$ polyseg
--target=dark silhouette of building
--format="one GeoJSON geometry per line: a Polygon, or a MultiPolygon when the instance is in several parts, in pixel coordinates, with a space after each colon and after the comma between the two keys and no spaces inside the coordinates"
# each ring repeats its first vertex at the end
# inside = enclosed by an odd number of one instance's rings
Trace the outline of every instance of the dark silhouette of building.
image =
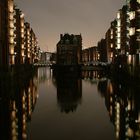
{"type": "Polygon", "coordinates": [[[82,94],[82,83],[81,79],[79,79],[76,77],[71,76],[69,75],[68,77],[66,76],[63,77],[63,76],[56,79],[57,87],[57,95],[58,105],[60,106],[61,112],[69,113],[72,112],[76,111],[76,110],[78,106],[81,102],[82,94]]]}
{"type": "Polygon", "coordinates": [[[59,65],[77,65],[81,63],[82,59],[82,54],[81,56],[82,50],[82,37],[80,33],[80,35],[66,34],[62,35],[61,33],[60,37],[60,41],[57,44],[57,59],[56,63],[59,65]]]}
{"type": "Polygon", "coordinates": [[[101,62],[107,62],[107,49],[106,40],[105,39],[101,39],[98,43],[98,47],[97,45],[98,48],[99,56],[98,60],[101,62]]]}

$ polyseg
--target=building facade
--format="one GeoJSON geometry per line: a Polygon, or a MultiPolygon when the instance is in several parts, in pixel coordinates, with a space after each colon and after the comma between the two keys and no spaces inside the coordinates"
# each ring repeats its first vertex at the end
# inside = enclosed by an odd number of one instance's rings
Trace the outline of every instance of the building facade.
{"type": "Polygon", "coordinates": [[[15,42],[16,40],[15,50],[14,48],[15,54],[15,64],[24,64],[25,62],[25,52],[24,37],[24,14],[19,10],[21,9],[15,9],[15,14],[16,12],[15,17],[15,22],[16,20],[15,25],[16,29],[15,31],[16,35],[15,42]]]}
{"type": "Polygon", "coordinates": [[[98,61],[103,62],[107,62],[107,50],[106,39],[101,39],[98,43],[98,47],[97,45],[98,51],[98,55],[97,53],[98,57],[97,55],[98,61]]]}
{"type": "Polygon", "coordinates": [[[4,70],[4,72],[6,68],[8,70],[12,67],[16,65],[27,64],[33,64],[38,61],[39,61],[40,57],[40,49],[39,47],[37,38],[34,32],[31,28],[29,23],[25,22],[24,15],[22,11],[15,6],[14,1],[15,0],[0,0],[0,70],[4,70]]]}
{"type": "Polygon", "coordinates": [[[93,64],[98,61],[99,61],[100,57],[100,56],[99,52],[98,47],[94,46],[92,47],[90,47],[82,50],[82,62],[84,65],[88,65],[93,64]]]}
{"type": "Polygon", "coordinates": [[[62,35],[61,33],[60,37],[60,41],[57,44],[57,62],[55,62],[59,65],[76,65],[81,63],[82,59],[82,54],[81,56],[82,50],[82,36],[80,35],[66,34],[62,35]]]}
{"type": "Polygon", "coordinates": [[[14,4],[13,0],[0,0],[0,66],[1,70],[2,68],[4,69],[8,69],[9,65],[12,64],[12,61],[14,57],[13,49],[14,41],[14,26],[13,28],[14,24],[14,4]]]}

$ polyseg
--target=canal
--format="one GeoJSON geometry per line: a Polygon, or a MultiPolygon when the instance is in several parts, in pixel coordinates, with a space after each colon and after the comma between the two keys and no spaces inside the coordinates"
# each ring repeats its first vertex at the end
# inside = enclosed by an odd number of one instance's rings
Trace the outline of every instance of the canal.
{"type": "Polygon", "coordinates": [[[128,82],[127,84],[123,81],[118,81],[107,79],[103,72],[91,71],[83,71],[79,76],[63,75],[56,76],[50,68],[39,68],[31,78],[22,77],[25,82],[21,83],[20,77],[11,80],[17,80],[12,82],[7,81],[7,83],[0,82],[1,87],[0,102],[0,126],[1,134],[0,139],[5,140],[94,140],[101,140],[105,139],[110,140],[135,140],[140,139],[140,92],[139,94],[140,89],[138,84],[133,85],[128,82]],[[10,83],[10,87],[6,86],[10,83]]]}

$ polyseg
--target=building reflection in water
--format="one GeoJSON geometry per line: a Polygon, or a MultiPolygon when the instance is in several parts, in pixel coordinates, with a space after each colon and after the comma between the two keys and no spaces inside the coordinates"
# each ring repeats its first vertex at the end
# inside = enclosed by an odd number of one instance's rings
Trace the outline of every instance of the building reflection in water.
{"type": "Polygon", "coordinates": [[[39,84],[42,83],[46,82],[46,80],[49,85],[50,79],[51,81],[53,77],[52,74],[52,69],[51,69],[48,67],[41,67],[40,69],[39,67],[38,74],[38,80],[39,84]]]}
{"type": "Polygon", "coordinates": [[[61,112],[63,112],[67,113],[76,111],[78,104],[81,104],[82,92],[82,79],[87,80],[89,79],[89,83],[90,81],[93,85],[93,83],[97,83],[99,79],[100,80],[106,80],[106,78],[104,78],[105,75],[103,71],[82,71],[81,76],[82,77],[77,76],[69,75],[71,74],[66,74],[60,75],[55,77],[56,81],[54,79],[57,89],[57,93],[58,105],[60,106],[61,110],[61,112]]]}
{"type": "Polygon", "coordinates": [[[56,82],[55,80],[57,87],[57,98],[58,104],[61,110],[61,112],[69,113],[71,112],[75,112],[77,108],[78,105],[81,104],[82,92],[82,83],[81,79],[69,74],[67,75],[63,74],[65,75],[60,75],[56,77],[56,82]]]}
{"type": "Polygon", "coordinates": [[[26,76],[27,75],[23,75],[21,76],[13,77],[12,76],[11,81],[9,79],[4,81],[2,79],[0,82],[0,130],[1,132],[0,139],[5,140],[18,140],[16,139],[23,140],[27,140],[28,138],[28,129],[31,118],[31,115],[34,109],[38,95],[37,84],[38,86],[37,79],[36,81],[37,76],[34,76],[34,78],[26,76]]]}
{"type": "Polygon", "coordinates": [[[92,83],[90,84],[94,84],[98,85],[98,82],[101,81],[106,81],[107,79],[105,73],[102,71],[82,71],[81,75],[82,79],[86,81],[92,83]]]}
{"type": "Polygon", "coordinates": [[[139,90],[140,92],[140,87],[132,85],[129,84],[129,85],[123,82],[113,82],[109,80],[108,81],[100,82],[98,84],[98,89],[99,91],[105,99],[105,104],[109,114],[110,120],[113,124],[115,129],[116,138],[122,140],[126,139],[130,140],[134,139],[132,140],[140,139],[140,103],[139,101],[140,97],[139,90]]]}

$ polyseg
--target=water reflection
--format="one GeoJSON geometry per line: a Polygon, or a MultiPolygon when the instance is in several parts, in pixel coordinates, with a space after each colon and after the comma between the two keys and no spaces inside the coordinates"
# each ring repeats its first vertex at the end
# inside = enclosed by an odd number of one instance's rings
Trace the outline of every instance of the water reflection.
{"type": "Polygon", "coordinates": [[[39,139],[43,135],[43,139],[50,138],[54,136],[54,140],[60,136],[61,140],[68,139],[75,139],[76,134],[76,139],[85,140],[86,137],[92,137],[88,139],[94,139],[97,135],[100,140],[102,136],[107,136],[109,140],[117,139],[120,140],[136,140],[140,139],[140,101],[139,103],[140,96],[139,92],[140,88],[137,83],[133,84],[128,84],[123,81],[118,81],[112,80],[105,78],[104,72],[98,71],[84,71],[81,73],[81,77],[75,76],[77,77],[67,74],[65,77],[65,74],[57,76],[53,75],[51,70],[48,68],[40,68],[33,76],[19,75],[15,77],[11,77],[4,79],[0,79],[0,130],[1,132],[0,139],[5,140],[25,140],[30,139],[31,131],[32,131],[32,137],[35,139],[39,139]],[[40,101],[38,105],[38,111],[36,111],[35,120],[32,124],[32,130],[30,126],[31,121],[33,121],[32,116],[36,103],[38,96],[40,94],[40,101]],[[43,133],[41,129],[38,128],[43,128],[47,131],[43,133]],[[42,90],[38,91],[38,86],[42,90]],[[114,139],[114,132],[116,137],[114,139]],[[107,109],[107,115],[105,114],[107,109]],[[111,128],[114,127],[114,130],[111,128]],[[71,135],[74,133],[75,135],[71,135]],[[55,138],[54,133],[56,136],[55,138]]]}
{"type": "Polygon", "coordinates": [[[61,112],[63,112],[67,113],[76,111],[78,105],[81,104],[82,92],[82,83],[81,79],[77,78],[77,75],[76,77],[69,74],[67,75],[60,76],[60,75],[56,77],[57,91],[57,98],[58,104],[60,108],[61,112]]]}
{"type": "Polygon", "coordinates": [[[52,70],[51,69],[47,67],[48,68],[45,67],[40,68],[38,71],[38,75],[37,73],[38,77],[38,80],[39,84],[43,83],[47,81],[49,82],[53,77],[52,74],[52,70]]]}
{"type": "Polygon", "coordinates": [[[98,80],[106,76],[104,72],[102,71],[82,71],[82,79],[94,79],[98,80]]]}
{"type": "Polygon", "coordinates": [[[35,106],[38,95],[37,84],[38,86],[37,79],[37,75],[34,76],[34,79],[33,77],[25,74],[26,75],[17,75],[13,77],[10,77],[3,79],[0,80],[0,130],[1,132],[0,139],[5,140],[26,140],[28,137],[29,124],[31,119],[31,116],[35,106]]]}
{"type": "Polygon", "coordinates": [[[89,82],[89,83],[98,85],[98,82],[101,81],[106,81],[107,79],[105,73],[102,71],[82,71],[81,74],[81,78],[85,81],[89,82]]]}
{"type": "Polygon", "coordinates": [[[140,139],[140,105],[139,98],[140,100],[140,95],[139,93],[140,89],[139,85],[134,85],[128,84],[121,82],[116,82],[108,80],[109,81],[99,82],[98,87],[99,92],[104,96],[105,100],[105,104],[109,114],[110,120],[113,124],[114,125],[116,138],[120,140],[128,139],[129,140],[131,139],[135,140],[140,139]]]}

